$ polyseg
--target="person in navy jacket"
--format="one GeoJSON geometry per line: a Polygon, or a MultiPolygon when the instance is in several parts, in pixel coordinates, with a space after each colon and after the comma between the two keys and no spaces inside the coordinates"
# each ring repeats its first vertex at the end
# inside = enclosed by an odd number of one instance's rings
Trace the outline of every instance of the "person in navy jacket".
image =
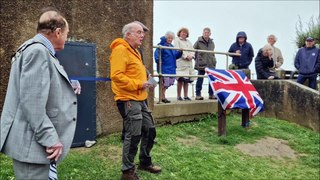
{"type": "MultiPolygon", "coordinates": [[[[177,50],[167,49],[162,49],[161,52],[161,73],[164,74],[176,74],[176,59],[180,58],[182,54],[182,52],[177,50]]],[[[166,103],[170,103],[170,102],[165,96],[166,89],[174,84],[175,78],[176,77],[164,77],[161,89],[162,95],[162,102],[166,103]]],[[[159,39],[161,40],[158,45],[162,46],[173,47],[172,42],[175,36],[174,32],[168,31],[164,36],[159,39]]],[[[155,62],[157,63],[157,70],[159,74],[159,58],[160,60],[159,53],[160,49],[158,48],[157,48],[154,53],[155,62]]]]}
{"type": "Polygon", "coordinates": [[[308,37],[305,43],[306,43],[305,47],[300,48],[297,53],[296,55],[294,64],[299,73],[298,76],[297,82],[301,84],[305,84],[304,83],[308,78],[309,84],[307,85],[311,88],[316,89],[317,83],[317,76],[320,72],[320,49],[314,46],[315,43],[313,38],[312,37],[308,37]]]}
{"type": "Polygon", "coordinates": [[[248,41],[247,43],[247,36],[245,32],[241,31],[237,34],[236,38],[236,42],[231,45],[228,52],[233,53],[238,53],[242,55],[240,56],[232,56],[232,64],[230,69],[248,69],[248,68],[252,61],[254,56],[254,52],[252,46],[248,41]]]}

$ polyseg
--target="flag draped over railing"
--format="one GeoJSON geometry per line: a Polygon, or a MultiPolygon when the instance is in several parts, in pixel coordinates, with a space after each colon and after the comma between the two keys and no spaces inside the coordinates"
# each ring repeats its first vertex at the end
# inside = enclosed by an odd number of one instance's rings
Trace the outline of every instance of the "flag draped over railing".
{"type": "Polygon", "coordinates": [[[250,115],[251,117],[255,115],[259,112],[263,110],[263,101],[259,94],[246,76],[241,70],[237,71],[233,70],[223,70],[206,68],[205,70],[208,76],[209,82],[214,92],[214,94],[218,99],[224,109],[233,109],[237,108],[244,109],[250,109],[250,115]]]}

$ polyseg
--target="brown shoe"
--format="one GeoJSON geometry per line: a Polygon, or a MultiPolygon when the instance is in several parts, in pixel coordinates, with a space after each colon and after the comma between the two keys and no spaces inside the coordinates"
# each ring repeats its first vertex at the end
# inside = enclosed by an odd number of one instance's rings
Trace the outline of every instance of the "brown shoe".
{"type": "Polygon", "coordinates": [[[136,174],[135,169],[136,168],[131,168],[133,169],[128,169],[130,170],[123,171],[121,178],[121,180],[141,180],[139,176],[136,174]]]}
{"type": "Polygon", "coordinates": [[[154,165],[144,166],[139,165],[138,169],[140,170],[147,171],[151,173],[156,173],[154,174],[159,173],[161,172],[161,167],[159,166],[154,165]]]}

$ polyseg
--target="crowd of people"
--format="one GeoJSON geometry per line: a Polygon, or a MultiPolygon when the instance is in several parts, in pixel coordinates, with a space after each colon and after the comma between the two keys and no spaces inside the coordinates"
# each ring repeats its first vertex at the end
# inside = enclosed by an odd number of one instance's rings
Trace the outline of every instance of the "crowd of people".
{"type": "MultiPolygon", "coordinates": [[[[68,21],[57,9],[49,8],[43,10],[39,17],[37,30],[37,34],[31,39],[22,44],[12,59],[12,65],[6,97],[1,116],[0,124],[1,130],[0,152],[4,153],[13,159],[13,166],[16,179],[51,179],[49,171],[55,171],[49,167],[51,162],[60,162],[67,154],[70,149],[75,130],[77,117],[77,96],[80,92],[80,84],[73,85],[67,74],[55,56],[56,51],[63,50],[69,31],[68,21]]],[[[111,86],[119,112],[123,119],[122,180],[139,180],[134,160],[140,143],[139,163],[138,169],[152,173],[160,173],[162,168],[154,164],[151,155],[151,151],[154,145],[156,136],[156,129],[152,115],[147,102],[148,90],[155,87],[151,77],[145,67],[140,47],[143,41],[148,28],[139,21],[134,21],[123,26],[122,33],[123,37],[115,39],[111,44],[110,69],[111,86]]],[[[169,31],[162,37],[159,46],[176,47],[181,50],[163,49],[155,49],[155,59],[158,64],[158,70],[165,74],[176,74],[178,78],[170,77],[164,78],[161,90],[163,97],[162,101],[166,103],[170,102],[165,95],[166,89],[174,84],[176,78],[178,82],[177,99],[190,101],[188,94],[188,85],[196,79],[187,75],[194,75],[194,69],[198,70],[198,75],[205,75],[204,67],[215,68],[217,62],[214,54],[182,50],[189,49],[214,50],[215,45],[211,37],[211,29],[206,27],[194,45],[188,40],[189,32],[187,28],[180,28],[176,38],[174,33],[169,31]],[[192,59],[196,60],[195,67],[193,67],[192,59]],[[183,88],[183,97],[180,95],[183,88]]],[[[306,46],[299,50],[295,59],[295,66],[299,72],[298,82],[303,83],[308,79],[310,88],[315,88],[316,79],[320,69],[319,48],[314,47],[314,40],[311,36],[306,39],[306,46]]],[[[265,45],[258,53],[255,60],[256,67],[259,79],[276,79],[275,70],[281,67],[283,60],[280,50],[273,46],[277,38],[271,34],[268,38],[269,44],[265,45]]],[[[229,52],[241,54],[240,56],[234,56],[232,60],[232,69],[247,69],[252,61],[254,54],[251,44],[247,42],[247,36],[245,32],[239,32],[236,37],[236,42],[231,45],[229,52]]],[[[196,100],[203,100],[201,94],[203,78],[198,78],[196,84],[196,100]]],[[[213,93],[209,86],[209,99],[213,99],[213,93]]]]}
{"type": "MultiPolygon", "coordinates": [[[[217,63],[216,58],[214,53],[183,50],[184,49],[188,49],[214,51],[215,45],[211,37],[211,29],[207,27],[204,28],[202,34],[193,45],[187,38],[189,37],[189,30],[184,27],[178,30],[177,37],[173,37],[173,33],[171,31],[167,32],[165,36],[161,37],[161,41],[158,45],[178,48],[182,50],[182,55],[179,53],[181,50],[161,49],[161,68],[158,67],[160,66],[159,47],[155,50],[154,55],[157,66],[158,74],[160,69],[162,74],[176,74],[178,78],[170,77],[165,77],[163,81],[163,87],[161,87],[162,97],[162,102],[166,103],[170,103],[165,94],[167,88],[173,85],[175,80],[177,80],[177,100],[180,101],[186,100],[190,101],[191,99],[188,95],[188,85],[196,80],[196,95],[195,100],[203,100],[204,98],[201,93],[203,82],[203,77],[194,78],[194,76],[190,77],[185,75],[195,75],[195,69],[198,75],[204,75],[206,67],[211,68],[215,68],[217,63]],[[182,88],[184,97],[181,96],[181,92],[182,88]],[[193,58],[195,62],[194,67],[192,62],[193,58]],[[170,32],[171,36],[166,35],[170,32]]],[[[310,88],[316,89],[317,77],[320,72],[320,52],[319,48],[315,47],[315,39],[309,36],[305,41],[306,45],[299,50],[294,61],[294,64],[299,73],[297,82],[303,84],[307,79],[310,88]]],[[[267,44],[259,50],[254,60],[257,79],[265,79],[269,80],[274,79],[279,79],[276,71],[281,70],[284,60],[280,49],[274,46],[278,38],[272,34],[267,37],[267,44]]],[[[239,31],[236,36],[236,41],[230,47],[228,51],[230,53],[235,53],[238,55],[230,55],[232,58],[232,62],[229,66],[229,69],[238,70],[247,70],[254,57],[254,51],[252,45],[247,40],[247,34],[243,31],[239,31]]],[[[208,91],[208,95],[209,99],[215,99],[213,91],[209,84],[208,91]]]]}
{"type": "MultiPolygon", "coordinates": [[[[57,179],[56,167],[66,156],[70,149],[75,130],[77,118],[77,96],[81,91],[80,83],[72,83],[56,56],[56,52],[64,49],[64,45],[68,35],[69,27],[66,18],[56,8],[45,8],[39,16],[37,34],[19,47],[12,59],[12,65],[7,92],[0,122],[0,151],[13,159],[13,167],[16,179],[57,179]]],[[[115,39],[110,46],[112,52],[110,56],[110,77],[112,81],[111,86],[119,112],[123,119],[123,144],[122,173],[121,180],[140,180],[136,172],[136,166],[134,162],[140,144],[139,164],[138,169],[152,173],[161,173],[161,167],[154,165],[150,153],[155,142],[156,130],[153,118],[147,103],[148,89],[154,87],[151,76],[145,67],[140,47],[148,29],[145,25],[138,21],[134,21],[123,26],[122,33],[124,37],[115,39]]],[[[174,34],[168,32],[167,39],[173,38],[174,34]]],[[[181,56],[181,52],[176,54],[175,58],[181,56]]],[[[169,44],[173,41],[167,40],[169,44]]]]}

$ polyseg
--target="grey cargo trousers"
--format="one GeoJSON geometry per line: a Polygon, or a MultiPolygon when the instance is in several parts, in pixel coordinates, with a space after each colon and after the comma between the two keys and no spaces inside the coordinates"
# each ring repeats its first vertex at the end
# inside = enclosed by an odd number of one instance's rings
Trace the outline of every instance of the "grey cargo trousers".
{"type": "Polygon", "coordinates": [[[140,165],[144,166],[148,166],[152,164],[150,153],[153,146],[156,135],[156,132],[154,123],[153,118],[149,109],[145,101],[137,101],[132,100],[128,101],[117,101],[117,106],[120,113],[123,119],[124,131],[123,151],[122,158],[122,171],[126,171],[135,167],[134,159],[137,153],[138,147],[139,142],[141,141],[140,148],[140,156],[139,154],[140,165]]]}

